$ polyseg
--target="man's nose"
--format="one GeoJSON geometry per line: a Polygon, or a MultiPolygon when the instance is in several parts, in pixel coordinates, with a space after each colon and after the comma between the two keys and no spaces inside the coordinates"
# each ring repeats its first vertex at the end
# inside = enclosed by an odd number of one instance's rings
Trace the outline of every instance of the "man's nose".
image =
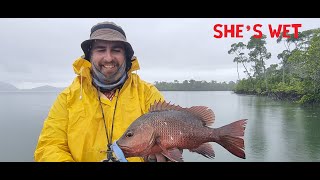
{"type": "Polygon", "coordinates": [[[104,53],[103,60],[107,62],[111,62],[112,60],[112,55],[110,50],[108,50],[104,53]]]}

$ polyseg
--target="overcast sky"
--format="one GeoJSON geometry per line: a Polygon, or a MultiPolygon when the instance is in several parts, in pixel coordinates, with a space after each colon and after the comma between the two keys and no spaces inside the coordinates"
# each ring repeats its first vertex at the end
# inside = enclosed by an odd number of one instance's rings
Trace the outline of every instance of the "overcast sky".
{"type": "MultiPolygon", "coordinates": [[[[146,18],[130,19],[114,18],[66,19],[62,18],[54,19],[14,19],[0,19],[0,81],[10,83],[19,88],[31,88],[43,85],[50,85],[58,87],[66,87],[72,82],[75,76],[72,66],[73,62],[83,54],[80,46],[81,42],[89,38],[90,30],[92,26],[99,22],[106,21],[112,21],[119,25],[125,30],[128,40],[133,47],[141,68],[138,72],[141,78],[152,83],[156,81],[164,81],[171,82],[175,80],[182,81],[186,79],[226,82],[237,80],[236,63],[233,63],[234,56],[227,53],[233,43],[242,42],[247,43],[254,31],[243,29],[243,38],[223,38],[217,39],[212,36],[218,33],[213,31],[213,25],[218,24],[242,24],[246,25],[262,24],[262,32],[267,35],[267,50],[272,53],[271,59],[267,61],[267,66],[274,63],[278,63],[277,55],[284,49],[284,44],[276,44],[276,38],[271,38],[267,25],[272,24],[274,28],[280,24],[302,24],[301,31],[320,27],[320,18],[300,19],[283,19],[273,18],[269,19],[257,18],[248,18],[242,19],[230,18],[224,19],[218,18],[196,19],[174,19],[168,18],[160,19],[146,18]]],[[[245,76],[240,68],[241,78],[245,76]]],[[[289,28],[289,33],[293,33],[293,29],[289,28]]]]}

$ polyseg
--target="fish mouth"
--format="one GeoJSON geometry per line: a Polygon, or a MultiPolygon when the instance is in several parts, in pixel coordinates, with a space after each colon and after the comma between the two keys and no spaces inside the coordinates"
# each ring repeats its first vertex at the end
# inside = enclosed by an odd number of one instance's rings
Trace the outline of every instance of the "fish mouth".
{"type": "MultiPolygon", "coordinates": [[[[120,149],[121,149],[125,156],[128,154],[130,154],[130,152],[131,148],[127,146],[124,146],[118,145],[120,149]]],[[[131,152],[132,152],[132,151],[131,150],[131,152]]]]}
{"type": "Polygon", "coordinates": [[[118,145],[120,149],[121,149],[124,154],[125,158],[126,157],[129,155],[131,156],[129,157],[136,156],[144,156],[149,155],[148,152],[152,147],[155,143],[154,132],[152,136],[151,135],[151,140],[148,145],[144,148],[142,149],[145,149],[141,152],[134,152],[134,150],[128,146],[124,145],[118,145]]]}
{"type": "MultiPolygon", "coordinates": [[[[138,153],[132,150],[133,149],[127,146],[119,146],[123,153],[125,157],[129,157],[140,156],[144,156],[144,155],[146,151],[144,151],[140,153],[138,153]]],[[[146,149],[148,150],[149,145],[146,149]]]]}

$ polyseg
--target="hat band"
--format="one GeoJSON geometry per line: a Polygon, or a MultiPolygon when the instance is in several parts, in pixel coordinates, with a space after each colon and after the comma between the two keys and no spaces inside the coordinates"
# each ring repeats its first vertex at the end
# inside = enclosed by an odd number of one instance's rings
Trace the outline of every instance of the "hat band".
{"type": "Polygon", "coordinates": [[[126,42],[126,37],[124,36],[119,32],[115,30],[111,29],[99,29],[92,33],[90,38],[91,40],[94,39],[98,39],[112,41],[122,41],[126,42]]]}
{"type": "Polygon", "coordinates": [[[91,30],[91,32],[90,37],[92,33],[99,29],[106,29],[104,28],[108,29],[112,29],[115,30],[119,32],[126,37],[125,32],[120,28],[114,25],[110,24],[101,24],[94,26],[91,30]]]}

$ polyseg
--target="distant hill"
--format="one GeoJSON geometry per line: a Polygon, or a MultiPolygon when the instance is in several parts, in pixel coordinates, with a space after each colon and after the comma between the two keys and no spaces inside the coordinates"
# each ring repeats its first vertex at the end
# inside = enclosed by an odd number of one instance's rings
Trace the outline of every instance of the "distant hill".
{"type": "Polygon", "coordinates": [[[0,82],[0,91],[19,91],[19,89],[12,85],[8,83],[0,82]]]}
{"type": "Polygon", "coordinates": [[[59,88],[51,86],[45,85],[46,86],[42,86],[30,89],[23,89],[22,91],[38,92],[58,92],[63,90],[65,88],[59,88]]]}
{"type": "Polygon", "coordinates": [[[15,86],[10,84],[11,83],[0,82],[0,92],[59,92],[63,90],[65,88],[59,88],[47,85],[34,88],[30,89],[20,89],[16,87],[15,86]]]}

